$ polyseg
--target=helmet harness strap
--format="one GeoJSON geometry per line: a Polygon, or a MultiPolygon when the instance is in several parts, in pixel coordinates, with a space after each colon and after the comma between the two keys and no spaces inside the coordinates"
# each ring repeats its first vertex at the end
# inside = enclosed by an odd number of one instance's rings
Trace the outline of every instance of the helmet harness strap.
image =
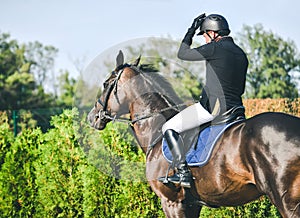
{"type": "Polygon", "coordinates": [[[212,31],[217,34],[213,37],[207,32],[209,31],[204,32],[208,35],[212,42],[215,41],[216,41],[216,39],[220,36],[218,32],[212,31]]]}

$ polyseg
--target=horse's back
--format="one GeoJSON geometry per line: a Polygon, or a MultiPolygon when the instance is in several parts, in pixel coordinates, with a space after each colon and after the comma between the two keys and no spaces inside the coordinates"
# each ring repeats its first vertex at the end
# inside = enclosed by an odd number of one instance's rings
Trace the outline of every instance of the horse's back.
{"type": "MultiPolygon", "coordinates": [[[[268,112],[257,115],[252,118],[248,119],[246,122],[245,130],[249,138],[250,137],[256,137],[260,139],[262,143],[267,146],[272,147],[279,149],[286,148],[286,152],[287,151],[293,148],[300,148],[300,118],[298,117],[283,113],[273,112],[268,112]]],[[[295,150],[297,154],[300,151],[295,150]]]]}
{"type": "Polygon", "coordinates": [[[300,128],[300,118],[289,114],[277,112],[266,112],[257,115],[251,118],[246,121],[247,123],[248,124],[253,122],[258,128],[265,126],[273,126],[278,128],[278,130],[283,130],[281,131],[287,130],[291,130],[292,133],[296,133],[297,135],[297,128],[300,128]]]}

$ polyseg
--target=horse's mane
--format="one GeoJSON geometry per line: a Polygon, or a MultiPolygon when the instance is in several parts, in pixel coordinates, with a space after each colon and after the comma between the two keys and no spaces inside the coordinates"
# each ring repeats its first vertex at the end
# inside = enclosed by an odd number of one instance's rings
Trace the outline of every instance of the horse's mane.
{"type": "Polygon", "coordinates": [[[158,69],[154,66],[150,64],[145,64],[141,65],[137,68],[139,73],[148,81],[151,83],[151,91],[154,92],[158,93],[165,98],[173,105],[177,105],[182,104],[183,101],[178,96],[170,82],[160,73],[158,69]]]}
{"type": "Polygon", "coordinates": [[[138,68],[139,70],[145,73],[146,72],[153,72],[151,73],[155,72],[159,72],[159,70],[152,64],[140,64],[138,68]]]}

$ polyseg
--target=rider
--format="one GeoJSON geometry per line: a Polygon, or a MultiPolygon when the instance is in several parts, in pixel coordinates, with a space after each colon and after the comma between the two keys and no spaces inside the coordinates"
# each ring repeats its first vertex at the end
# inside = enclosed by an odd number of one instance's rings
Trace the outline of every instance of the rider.
{"type": "MultiPolygon", "coordinates": [[[[196,103],[188,107],[167,121],[162,127],[162,131],[173,157],[173,163],[177,171],[173,176],[168,177],[168,181],[175,184],[179,184],[184,187],[191,187],[192,175],[188,167],[185,157],[183,142],[179,134],[185,131],[201,125],[214,119],[214,117],[227,111],[234,107],[243,105],[241,96],[244,92],[245,86],[246,74],[248,66],[248,59],[242,49],[234,43],[233,39],[229,36],[230,32],[228,23],[224,17],[218,14],[212,14],[208,16],[203,14],[196,18],[183,39],[178,52],[178,58],[183,60],[194,61],[206,61],[206,84],[202,91],[202,95],[200,98],[200,103],[196,103]],[[197,48],[191,48],[192,40],[198,28],[200,28],[198,35],[203,35],[207,43],[197,48]]],[[[159,180],[162,181],[161,177],[159,180]]]]}

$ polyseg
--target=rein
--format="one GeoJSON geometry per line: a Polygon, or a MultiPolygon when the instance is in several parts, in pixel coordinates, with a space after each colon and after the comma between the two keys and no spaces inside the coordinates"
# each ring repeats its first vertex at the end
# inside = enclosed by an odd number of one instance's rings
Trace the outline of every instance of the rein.
{"type": "MultiPolygon", "coordinates": [[[[113,116],[112,116],[107,113],[100,115],[103,117],[112,121],[113,122],[117,121],[118,122],[128,123],[130,125],[134,125],[134,123],[138,122],[138,121],[150,118],[163,112],[173,109],[178,110],[177,107],[185,106],[187,104],[185,103],[181,103],[183,104],[178,104],[173,106],[167,107],[158,111],[146,114],[142,116],[138,116],[138,114],[135,119],[131,120],[131,118],[119,117],[117,119],[117,115],[113,116]]],[[[101,112],[103,112],[102,110],[101,112]]],[[[105,110],[104,112],[106,112],[105,110]]]]}

